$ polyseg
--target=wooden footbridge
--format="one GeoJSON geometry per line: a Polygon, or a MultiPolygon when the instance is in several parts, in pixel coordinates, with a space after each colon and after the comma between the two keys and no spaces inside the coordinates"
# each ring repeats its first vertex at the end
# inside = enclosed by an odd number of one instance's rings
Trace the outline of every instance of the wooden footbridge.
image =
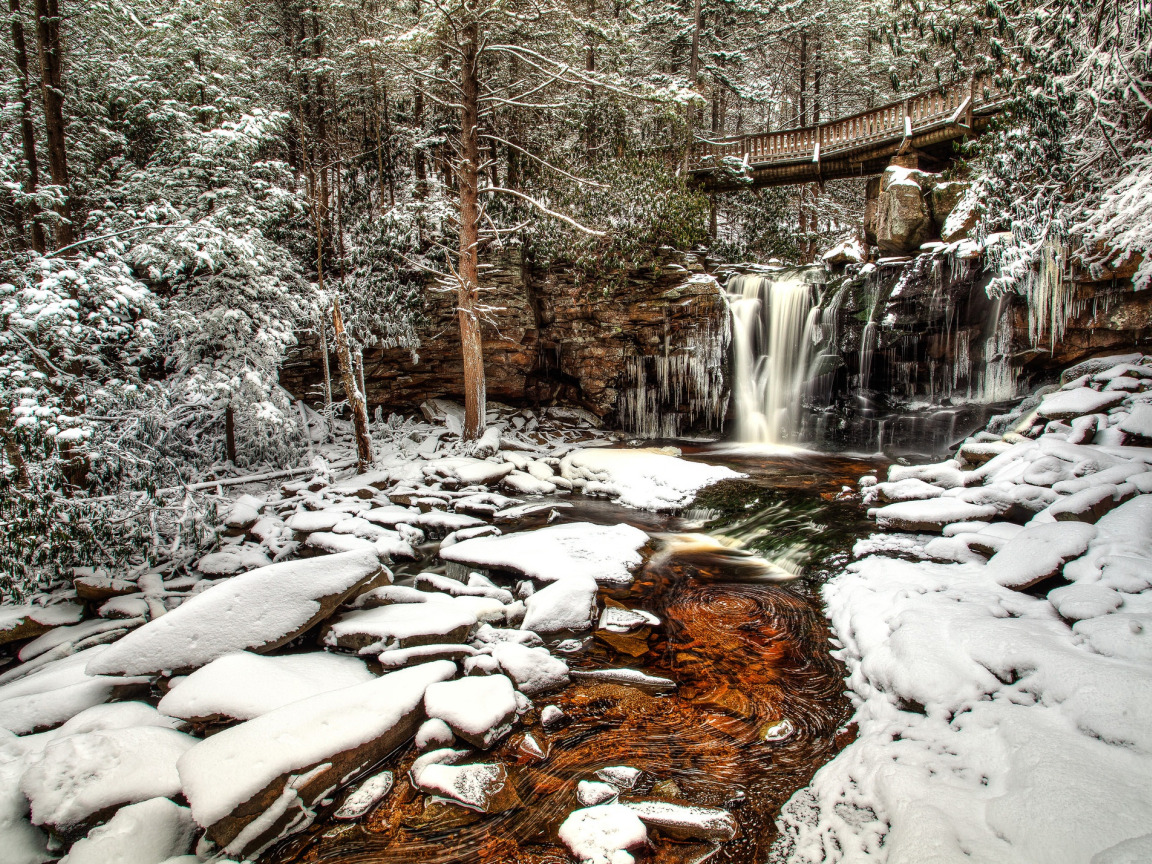
{"type": "Polygon", "coordinates": [[[803,128],[712,140],[696,139],[686,159],[686,169],[695,181],[711,192],[869,176],[882,173],[895,156],[912,151],[930,162],[946,163],[953,156],[952,142],[984,131],[992,117],[1003,109],[1006,96],[991,84],[967,83],[926,91],[868,111],[803,128]]]}

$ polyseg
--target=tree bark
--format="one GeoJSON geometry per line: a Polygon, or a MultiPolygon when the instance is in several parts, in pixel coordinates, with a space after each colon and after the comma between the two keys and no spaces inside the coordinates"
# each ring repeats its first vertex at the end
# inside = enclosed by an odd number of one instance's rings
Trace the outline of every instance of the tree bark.
{"type": "Polygon", "coordinates": [[[365,400],[357,383],[350,348],[348,336],[344,328],[338,298],[333,300],[332,317],[335,335],[337,357],[342,383],[348,403],[352,411],[357,453],[357,472],[363,473],[370,469],[373,463],[372,451],[365,400]]]}
{"type": "MultiPolygon", "coordinates": [[[[35,0],[38,52],[41,69],[41,86],[44,105],[46,138],[49,150],[49,163],[53,184],[62,188],[69,194],[69,179],[63,110],[62,55],[59,0],[35,0]]],[[[57,210],[60,220],[56,230],[57,247],[64,247],[75,242],[70,203],[67,197],[57,210]]]]}
{"type": "Polygon", "coordinates": [[[479,149],[478,140],[479,89],[478,50],[479,36],[477,23],[473,20],[463,28],[464,40],[461,63],[461,158],[457,167],[460,210],[458,284],[458,312],[463,363],[465,413],[464,440],[475,440],[483,434],[486,414],[486,389],[482,339],[477,307],[479,218],[478,183],[479,149]]]}
{"type": "MultiPolygon", "coordinates": [[[[29,69],[27,51],[19,0],[9,0],[11,26],[21,103],[21,130],[23,150],[27,174],[26,193],[35,195],[39,182],[38,162],[35,146],[35,134],[32,116],[29,69]]],[[[41,254],[46,252],[46,241],[43,225],[38,218],[40,209],[34,202],[28,208],[33,250],[41,254]]]]}

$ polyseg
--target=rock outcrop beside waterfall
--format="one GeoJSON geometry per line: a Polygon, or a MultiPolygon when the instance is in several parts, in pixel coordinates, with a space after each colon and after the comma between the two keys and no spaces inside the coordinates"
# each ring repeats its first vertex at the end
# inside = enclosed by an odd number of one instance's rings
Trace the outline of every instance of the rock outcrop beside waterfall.
{"type": "MultiPolygon", "coordinates": [[[[728,348],[728,311],[720,284],[706,271],[704,257],[663,248],[654,266],[591,275],[570,266],[539,268],[524,260],[517,248],[489,261],[480,281],[488,312],[483,331],[488,398],[517,405],[580,404],[609,423],[647,437],[667,437],[721,428],[726,407],[725,364],[728,348]]],[[[368,406],[382,406],[384,413],[412,411],[427,399],[443,396],[460,398],[463,378],[454,292],[426,291],[425,323],[419,329],[418,359],[403,348],[367,350],[364,359],[368,406]]],[[[280,382],[295,396],[315,402],[322,389],[321,352],[317,338],[302,333],[300,345],[283,368],[280,382]]]]}

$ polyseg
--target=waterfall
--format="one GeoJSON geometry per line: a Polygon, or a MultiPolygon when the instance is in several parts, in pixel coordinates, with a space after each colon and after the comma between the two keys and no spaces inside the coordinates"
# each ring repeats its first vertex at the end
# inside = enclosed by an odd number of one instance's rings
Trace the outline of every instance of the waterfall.
{"type": "Polygon", "coordinates": [[[813,304],[813,288],[800,272],[782,271],[778,273],[735,275],[728,282],[729,299],[733,315],[733,389],[737,440],[748,443],[782,444],[796,441],[800,430],[803,398],[811,371],[813,346],[821,332],[821,309],[813,304]]]}

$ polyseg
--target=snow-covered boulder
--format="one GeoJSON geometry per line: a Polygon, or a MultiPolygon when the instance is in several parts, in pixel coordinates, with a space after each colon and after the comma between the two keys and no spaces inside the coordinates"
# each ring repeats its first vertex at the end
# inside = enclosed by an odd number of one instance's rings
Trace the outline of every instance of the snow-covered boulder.
{"type": "Polygon", "coordinates": [[[567,847],[575,859],[583,864],[633,864],[635,854],[646,848],[648,843],[647,829],[636,813],[624,805],[616,803],[607,803],[572,811],[561,825],[558,834],[559,838],[567,847]]]}
{"type": "Polygon", "coordinates": [[[61,603],[47,606],[33,605],[8,606],[0,607],[0,644],[34,638],[57,626],[75,624],[81,620],[83,613],[83,607],[75,603],[61,603]]]}
{"type": "Polygon", "coordinates": [[[429,686],[424,698],[424,707],[429,718],[443,720],[458,737],[481,749],[488,749],[510,731],[517,717],[517,701],[511,680],[502,674],[440,682],[429,686]]]}
{"type": "Polygon", "coordinates": [[[524,630],[548,634],[589,630],[596,619],[596,598],[598,590],[597,582],[588,575],[568,577],[553,583],[534,593],[525,600],[526,613],[520,627],[524,630]]]}
{"type": "Polygon", "coordinates": [[[345,778],[378,761],[413,735],[424,718],[423,699],[428,686],[454,676],[457,667],[449,661],[439,661],[388,674],[370,682],[336,690],[295,702],[207,738],[189,750],[178,762],[179,775],[197,823],[206,828],[208,837],[232,857],[252,857],[287,830],[307,824],[314,803],[345,778]]]}
{"type": "Polygon", "coordinates": [[[33,824],[49,826],[63,836],[83,835],[92,824],[109,816],[120,806],[178,794],[181,786],[176,767],[178,758],[197,744],[197,739],[168,728],[150,726],[101,730],[62,736],[48,743],[41,756],[23,774],[19,787],[30,803],[33,824]]]}
{"type": "Polygon", "coordinates": [[[880,528],[919,532],[939,532],[950,523],[977,521],[987,519],[997,515],[999,509],[994,505],[970,503],[952,498],[939,497],[930,499],[895,503],[870,511],[880,528]]]}
{"type": "Polygon", "coordinates": [[[131,687],[147,683],[147,677],[133,677],[129,678],[87,675],[85,669],[86,665],[108,650],[108,646],[99,645],[66,657],[46,663],[23,677],[0,686],[0,727],[18,734],[23,734],[56,726],[88,709],[106,702],[121,687],[131,687]]]}
{"type": "Polygon", "coordinates": [[[515,684],[517,689],[530,696],[565,686],[569,682],[568,665],[562,660],[551,655],[547,649],[541,647],[531,648],[520,644],[504,642],[492,646],[492,655],[503,671],[515,684]]]}
{"type": "Polygon", "coordinates": [[[123,807],[106,823],[93,829],[85,837],[74,844],[60,864],[160,864],[187,852],[191,846],[195,826],[189,808],[179,806],[167,798],[157,797],[123,807]]]}
{"type": "Polygon", "coordinates": [[[379,577],[391,578],[387,571],[382,569],[374,552],[351,552],[338,555],[277,563],[231,578],[194,596],[169,613],[133,631],[90,662],[86,670],[93,675],[142,675],[193,670],[229,653],[242,650],[265,652],[279,647],[331,614],[340,603],[379,577]]]}
{"type": "Polygon", "coordinates": [[[1005,587],[1023,590],[1059,573],[1065,562],[1082,555],[1098,531],[1094,526],[1080,522],[1054,522],[1030,526],[1005,543],[988,562],[988,574],[999,584],[1005,587]]]}

